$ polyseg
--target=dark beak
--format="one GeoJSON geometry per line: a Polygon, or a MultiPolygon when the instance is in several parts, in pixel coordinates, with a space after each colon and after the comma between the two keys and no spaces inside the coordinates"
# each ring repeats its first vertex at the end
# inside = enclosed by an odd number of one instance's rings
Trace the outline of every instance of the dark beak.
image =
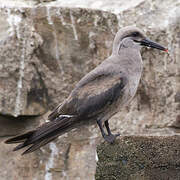
{"type": "Polygon", "coordinates": [[[146,38],[144,39],[140,41],[139,40],[140,45],[144,46],[148,46],[149,47],[158,49],[163,51],[168,52],[168,49],[155,42],[152,41],[146,38]]]}

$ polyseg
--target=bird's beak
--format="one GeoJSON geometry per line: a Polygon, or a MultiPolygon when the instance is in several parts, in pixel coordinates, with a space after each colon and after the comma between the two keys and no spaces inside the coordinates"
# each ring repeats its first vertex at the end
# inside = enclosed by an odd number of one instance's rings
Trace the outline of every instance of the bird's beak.
{"type": "Polygon", "coordinates": [[[168,52],[168,49],[155,42],[152,41],[146,38],[144,39],[138,42],[140,42],[140,45],[144,46],[148,46],[149,47],[158,49],[163,51],[168,52]]]}

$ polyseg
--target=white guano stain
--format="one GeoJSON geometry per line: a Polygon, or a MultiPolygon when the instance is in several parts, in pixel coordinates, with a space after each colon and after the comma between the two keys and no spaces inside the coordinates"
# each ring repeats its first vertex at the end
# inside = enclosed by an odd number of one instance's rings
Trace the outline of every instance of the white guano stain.
{"type": "Polygon", "coordinates": [[[117,19],[118,23],[118,28],[120,29],[122,25],[122,20],[121,22],[122,17],[121,19],[121,14],[116,14],[117,19]]]}
{"type": "Polygon", "coordinates": [[[59,10],[58,12],[57,10],[57,14],[60,18],[61,22],[63,26],[67,25],[67,23],[65,21],[60,9],[59,10]]]}
{"type": "Polygon", "coordinates": [[[51,153],[47,163],[46,162],[45,169],[46,172],[45,176],[45,180],[52,180],[52,174],[50,170],[54,167],[54,163],[55,157],[56,156],[58,155],[58,149],[55,143],[53,142],[52,141],[49,145],[49,147],[51,151],[51,153]]]}
{"type": "Polygon", "coordinates": [[[49,6],[47,6],[47,16],[48,24],[53,25],[53,22],[51,16],[51,11],[50,13],[51,7],[49,6]]]}
{"type": "Polygon", "coordinates": [[[71,27],[73,31],[75,41],[76,40],[78,40],[78,36],[75,24],[74,16],[72,14],[71,9],[69,13],[70,13],[71,24],[66,22],[64,19],[63,14],[62,16],[60,9],[57,13],[57,14],[60,18],[62,25],[71,27]]]}
{"type": "Polygon", "coordinates": [[[59,60],[60,62],[60,55],[59,50],[58,39],[55,26],[53,20],[52,21],[51,11],[51,7],[49,6],[47,6],[47,16],[48,24],[50,24],[52,26],[53,32],[52,32],[54,37],[55,43],[55,57],[57,61],[59,68],[62,74],[64,74],[63,68],[61,66],[59,60]]]}
{"type": "Polygon", "coordinates": [[[21,35],[20,34],[20,24],[22,20],[21,16],[19,15],[13,14],[11,9],[9,7],[7,10],[7,17],[8,15],[7,19],[7,23],[8,21],[10,28],[9,26],[8,32],[10,36],[14,36],[12,35],[16,34],[18,39],[20,39],[21,35]]]}
{"type": "Polygon", "coordinates": [[[20,61],[19,79],[17,85],[17,93],[15,105],[14,115],[16,118],[19,114],[20,116],[20,112],[22,108],[21,101],[21,95],[23,83],[24,71],[25,67],[25,63],[26,47],[25,49],[26,45],[26,41],[24,38],[23,42],[22,53],[20,61]]]}
{"type": "Polygon", "coordinates": [[[74,39],[77,40],[78,40],[78,36],[77,31],[75,25],[75,21],[71,11],[70,12],[71,24],[73,31],[74,35],[74,39]]]}

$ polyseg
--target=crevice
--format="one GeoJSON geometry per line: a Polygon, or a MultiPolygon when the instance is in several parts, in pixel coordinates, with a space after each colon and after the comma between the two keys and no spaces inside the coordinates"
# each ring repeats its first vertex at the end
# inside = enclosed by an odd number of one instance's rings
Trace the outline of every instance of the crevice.
{"type": "Polygon", "coordinates": [[[68,164],[69,154],[71,146],[71,143],[69,143],[66,151],[64,157],[64,163],[65,171],[68,170],[68,164]]]}
{"type": "Polygon", "coordinates": [[[40,116],[21,116],[15,117],[8,115],[0,115],[0,137],[7,137],[17,135],[25,132],[26,131],[36,128],[39,125],[40,121],[40,116]]]}
{"type": "Polygon", "coordinates": [[[49,109],[48,104],[51,104],[52,102],[50,98],[48,93],[48,89],[45,84],[44,79],[43,81],[42,75],[39,71],[35,63],[32,63],[32,66],[33,64],[35,71],[36,69],[37,76],[35,76],[32,80],[31,88],[27,95],[27,107],[31,105],[31,103],[35,102],[42,105],[45,109],[49,109]]]}

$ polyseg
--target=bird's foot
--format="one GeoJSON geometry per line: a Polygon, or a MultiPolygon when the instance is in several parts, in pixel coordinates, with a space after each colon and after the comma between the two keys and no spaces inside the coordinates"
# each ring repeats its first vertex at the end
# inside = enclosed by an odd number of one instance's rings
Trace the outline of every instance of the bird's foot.
{"type": "Polygon", "coordinates": [[[118,134],[112,135],[114,134],[105,135],[104,138],[106,141],[112,144],[115,140],[117,136],[120,136],[119,132],[118,134]]]}

